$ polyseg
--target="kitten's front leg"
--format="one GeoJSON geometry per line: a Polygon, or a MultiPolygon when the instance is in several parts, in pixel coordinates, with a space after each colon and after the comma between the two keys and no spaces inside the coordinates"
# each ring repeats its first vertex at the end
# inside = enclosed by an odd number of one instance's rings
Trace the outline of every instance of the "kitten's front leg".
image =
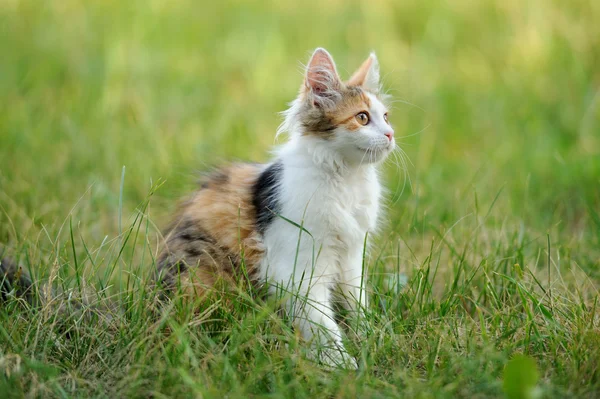
{"type": "MultiPolygon", "coordinates": [[[[336,277],[340,272],[337,268],[338,252],[328,242],[305,235],[298,238],[298,232],[295,226],[281,222],[277,229],[272,229],[278,234],[267,234],[266,240],[267,250],[267,258],[262,267],[267,281],[272,281],[271,292],[285,300],[283,305],[292,319],[295,327],[305,341],[311,345],[311,357],[330,366],[356,368],[356,361],[344,348],[340,328],[334,317],[332,288],[335,289],[336,277]],[[320,244],[317,249],[315,242],[320,244]]],[[[311,230],[318,231],[314,226],[311,230]]]]}
{"type": "Polygon", "coordinates": [[[348,253],[346,258],[342,261],[341,266],[342,272],[338,284],[338,288],[341,295],[341,304],[348,312],[350,318],[347,322],[351,330],[355,332],[359,338],[365,335],[368,330],[368,325],[365,314],[368,304],[368,293],[366,288],[367,282],[366,264],[363,266],[363,250],[362,246],[357,246],[348,253]]]}
{"type": "Polygon", "coordinates": [[[304,339],[311,344],[312,354],[316,360],[333,367],[357,368],[356,360],[344,349],[340,328],[334,319],[334,312],[332,308],[332,299],[331,286],[333,282],[321,277],[317,282],[310,284],[306,281],[292,294],[287,303],[288,310],[293,316],[295,325],[299,330],[304,339]]]}

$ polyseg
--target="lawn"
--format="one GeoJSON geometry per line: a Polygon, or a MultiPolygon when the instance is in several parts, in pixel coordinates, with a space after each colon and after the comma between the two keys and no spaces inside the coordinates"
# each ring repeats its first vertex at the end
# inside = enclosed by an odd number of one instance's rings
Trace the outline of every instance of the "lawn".
{"type": "Polygon", "coordinates": [[[600,397],[600,2],[579,0],[403,1],[227,1],[1,0],[0,13],[0,252],[18,261],[42,287],[50,280],[57,296],[40,309],[13,298],[0,305],[0,397],[312,397],[522,397],[600,397]],[[277,311],[277,300],[264,300],[256,293],[227,292],[198,311],[177,298],[159,319],[148,307],[148,281],[166,226],[179,198],[195,189],[198,174],[227,159],[267,161],[274,146],[281,112],[294,97],[302,80],[301,65],[318,45],[328,48],[346,78],[373,49],[379,56],[385,90],[396,99],[390,117],[406,157],[390,159],[381,169],[387,192],[385,216],[366,263],[369,273],[368,337],[348,337],[348,347],[359,360],[359,371],[328,370],[305,359],[302,342],[277,311]],[[68,299],[86,297],[82,308],[68,299]]]}

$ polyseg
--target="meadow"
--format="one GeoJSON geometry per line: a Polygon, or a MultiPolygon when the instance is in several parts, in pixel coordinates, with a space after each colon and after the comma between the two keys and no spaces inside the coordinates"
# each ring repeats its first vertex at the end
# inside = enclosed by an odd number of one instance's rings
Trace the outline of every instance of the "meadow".
{"type": "Polygon", "coordinates": [[[600,2],[583,0],[393,1],[225,1],[1,0],[0,15],[0,253],[19,262],[42,287],[48,280],[60,295],[41,309],[12,297],[0,305],[0,397],[202,397],[336,397],[594,398],[600,396],[600,28],[600,2]],[[275,312],[278,304],[251,293],[228,292],[198,313],[178,299],[158,321],[147,307],[146,285],[161,243],[161,233],[180,198],[195,189],[198,174],[227,159],[267,161],[273,148],[286,137],[274,138],[281,112],[296,95],[311,49],[325,46],[335,58],[342,77],[347,77],[373,49],[379,56],[385,90],[396,100],[390,118],[405,156],[392,158],[381,168],[387,192],[385,216],[366,263],[369,271],[368,337],[358,340],[349,336],[347,344],[361,366],[358,371],[326,369],[304,358],[303,345],[289,324],[275,312]],[[71,307],[69,298],[87,297],[84,309],[71,307]],[[107,308],[110,320],[93,315],[97,308],[107,308]]]}

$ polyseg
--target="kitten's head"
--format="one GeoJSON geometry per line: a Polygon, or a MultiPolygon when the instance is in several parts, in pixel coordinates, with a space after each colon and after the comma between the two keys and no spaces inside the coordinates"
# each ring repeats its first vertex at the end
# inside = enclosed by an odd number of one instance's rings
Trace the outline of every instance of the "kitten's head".
{"type": "Polygon", "coordinates": [[[388,120],[388,110],[383,102],[380,94],[379,67],[376,56],[373,52],[348,81],[344,82],[340,79],[331,55],[324,49],[318,48],[313,54],[307,67],[305,77],[297,99],[292,103],[290,109],[284,113],[285,119],[279,131],[287,131],[292,135],[313,137],[321,144],[332,150],[347,164],[356,165],[382,161],[395,148],[394,132],[388,120]]]}

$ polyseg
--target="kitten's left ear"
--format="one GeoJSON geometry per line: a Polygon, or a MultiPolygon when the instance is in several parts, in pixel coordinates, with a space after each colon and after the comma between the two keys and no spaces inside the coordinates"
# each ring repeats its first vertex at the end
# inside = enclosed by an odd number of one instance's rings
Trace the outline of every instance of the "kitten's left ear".
{"type": "Polygon", "coordinates": [[[353,86],[361,86],[370,91],[377,93],[380,89],[380,80],[379,63],[374,52],[369,55],[369,56],[352,76],[348,81],[348,85],[353,86]]]}

